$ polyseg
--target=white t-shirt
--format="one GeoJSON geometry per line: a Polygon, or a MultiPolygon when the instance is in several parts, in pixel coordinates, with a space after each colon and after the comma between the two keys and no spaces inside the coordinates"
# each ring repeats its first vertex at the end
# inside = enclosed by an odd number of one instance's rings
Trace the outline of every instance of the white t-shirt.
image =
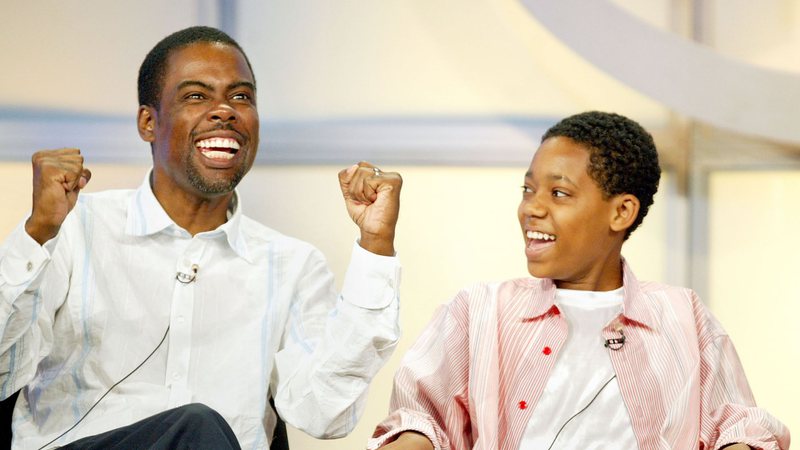
{"type": "Polygon", "coordinates": [[[569,326],[569,334],[541,397],[532,415],[520,445],[520,450],[575,449],[585,450],[598,449],[638,449],[627,409],[622,398],[609,355],[602,336],[602,329],[622,312],[623,292],[621,287],[614,291],[600,292],[558,289],[555,302],[569,326]],[[570,420],[577,412],[586,409],[570,420]]]}

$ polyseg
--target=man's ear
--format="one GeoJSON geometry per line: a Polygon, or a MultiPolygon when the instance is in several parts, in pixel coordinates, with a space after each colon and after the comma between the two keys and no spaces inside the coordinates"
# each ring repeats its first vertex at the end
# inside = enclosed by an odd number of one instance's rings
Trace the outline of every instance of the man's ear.
{"type": "Polygon", "coordinates": [[[640,208],[640,204],[639,200],[636,196],[629,194],[621,194],[612,198],[612,202],[613,208],[610,226],[613,231],[621,232],[629,229],[636,219],[640,208]]]}
{"type": "Polygon", "coordinates": [[[156,117],[155,109],[150,106],[145,105],[141,105],[138,110],[137,117],[137,126],[140,137],[145,141],[150,143],[154,142],[155,138],[154,132],[156,117]]]}

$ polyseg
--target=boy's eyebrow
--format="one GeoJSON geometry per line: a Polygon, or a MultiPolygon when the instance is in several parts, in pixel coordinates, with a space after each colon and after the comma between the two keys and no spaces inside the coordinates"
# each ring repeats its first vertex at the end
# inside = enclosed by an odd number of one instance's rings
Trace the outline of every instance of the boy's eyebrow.
{"type": "MultiPolygon", "coordinates": [[[[558,181],[564,181],[574,186],[577,186],[575,182],[571,180],[568,176],[561,174],[553,173],[548,176],[551,180],[558,181]]],[[[530,170],[525,173],[525,178],[532,178],[533,176],[532,172],[530,170]]]]}
{"type": "Polygon", "coordinates": [[[570,178],[565,175],[561,174],[556,174],[554,173],[549,176],[552,180],[559,181],[564,181],[574,186],[577,186],[570,178]]]}

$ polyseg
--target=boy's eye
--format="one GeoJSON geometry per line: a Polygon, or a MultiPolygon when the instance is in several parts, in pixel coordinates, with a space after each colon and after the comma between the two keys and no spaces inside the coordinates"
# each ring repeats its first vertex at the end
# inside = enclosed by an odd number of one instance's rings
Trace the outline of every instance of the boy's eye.
{"type": "Polygon", "coordinates": [[[555,197],[567,197],[568,195],[567,193],[563,191],[558,189],[554,189],[552,195],[555,197]]]}
{"type": "Polygon", "coordinates": [[[201,99],[205,97],[200,93],[190,93],[185,96],[186,99],[201,99]]]}
{"type": "Polygon", "coordinates": [[[521,186],[521,191],[522,189],[523,194],[532,193],[533,191],[530,187],[526,186],[522,185],[524,186],[521,186]]]}

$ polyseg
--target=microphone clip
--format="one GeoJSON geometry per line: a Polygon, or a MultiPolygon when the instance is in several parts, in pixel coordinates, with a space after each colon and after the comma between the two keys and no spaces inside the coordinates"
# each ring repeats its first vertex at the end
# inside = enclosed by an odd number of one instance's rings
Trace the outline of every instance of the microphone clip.
{"type": "Polygon", "coordinates": [[[609,350],[617,351],[621,349],[624,345],[626,339],[624,335],[624,331],[620,328],[618,331],[621,337],[617,338],[607,339],[605,341],[604,347],[611,349],[609,350]]]}
{"type": "Polygon", "coordinates": [[[197,264],[193,264],[191,267],[191,273],[177,272],[176,276],[176,280],[183,284],[188,284],[193,282],[196,280],[197,274],[199,268],[197,264]]]}

